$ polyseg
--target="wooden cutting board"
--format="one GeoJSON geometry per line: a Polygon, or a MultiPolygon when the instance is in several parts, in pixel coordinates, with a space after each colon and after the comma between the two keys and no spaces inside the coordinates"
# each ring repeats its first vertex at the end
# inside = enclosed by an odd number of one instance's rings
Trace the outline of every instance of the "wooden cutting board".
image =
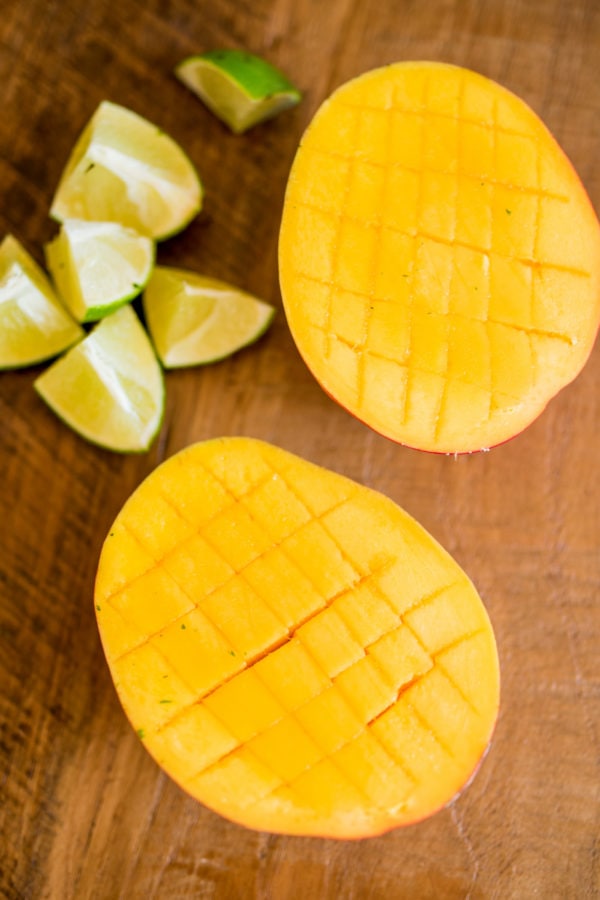
{"type": "Polygon", "coordinates": [[[433,0],[428,4],[410,0],[147,0],[22,0],[4,3],[0,24],[0,221],[42,262],[41,246],[56,230],[47,216],[55,185],[76,136],[104,97],[134,109],[178,139],[198,167],[206,187],[205,211],[185,232],[159,248],[159,259],[234,282],[280,307],[275,325],[261,343],[209,368],[168,374],[166,423],[158,440],[146,456],[118,456],[90,446],[63,427],[35,395],[31,385],[39,369],[0,374],[0,894],[8,898],[336,898],[589,898],[600,896],[600,552],[598,469],[600,454],[599,347],[581,375],[524,434],[488,453],[459,458],[432,456],[394,445],[357,422],[325,396],[302,363],[289,336],[278,289],[276,247],[285,181],[300,135],[319,104],[336,85],[367,69],[401,59],[438,59],[469,66],[502,82],[529,102],[551,128],[577,168],[597,210],[600,206],[600,5],[590,0],[433,0]],[[497,632],[503,677],[502,706],[493,745],[476,778],[455,804],[423,824],[358,843],[276,836],[232,825],[185,796],[154,764],[124,718],[108,674],[95,625],[91,591],[101,542],[125,498],[158,462],[194,440],[225,434],[252,435],[272,442],[381,490],[418,518],[456,557],[478,586],[497,632]],[[301,106],[241,137],[232,136],[171,74],[175,64],[189,53],[220,46],[243,46],[278,63],[305,93],[301,106]]]}

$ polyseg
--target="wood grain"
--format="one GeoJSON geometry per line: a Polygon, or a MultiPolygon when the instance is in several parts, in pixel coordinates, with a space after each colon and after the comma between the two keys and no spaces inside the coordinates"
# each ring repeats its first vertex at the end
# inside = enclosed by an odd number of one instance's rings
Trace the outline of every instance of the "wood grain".
{"type": "MultiPolygon", "coordinates": [[[[120,457],[87,445],[55,420],[31,389],[38,369],[0,374],[0,894],[8,898],[342,898],[589,898],[600,896],[600,532],[597,467],[600,456],[599,348],[583,372],[524,434],[489,453],[457,458],[433,456],[398,447],[369,431],[326,398],[299,360],[280,308],[275,325],[261,343],[212,368],[168,374],[168,410],[161,438],[145,456],[120,457]],[[125,720],[108,675],[94,622],[92,592],[97,556],[111,521],[130,492],[159,461],[192,441],[222,434],[246,434],[268,440],[383,491],[413,514],[451,551],[477,584],[497,630],[503,677],[502,707],[493,745],[475,780],[454,805],[421,825],[358,843],[273,836],[233,826],[187,797],[157,769],[125,720]]],[[[57,180],[75,137],[104,97],[138,110],[181,142],[200,170],[207,189],[205,211],[183,234],[160,247],[159,258],[232,281],[281,307],[276,266],[277,235],[285,181],[300,135],[321,101],[336,85],[369,68],[399,59],[436,58],[473,67],[519,93],[547,121],[577,169],[597,210],[600,206],[600,7],[595,0],[329,0],[147,0],[45,0],[4,3],[0,20],[0,73],[3,101],[0,122],[0,228],[17,235],[41,262],[41,244],[55,232],[47,214],[57,180]],[[280,65],[305,93],[301,106],[240,138],[230,134],[170,74],[184,55],[218,46],[244,46],[280,65]]]]}

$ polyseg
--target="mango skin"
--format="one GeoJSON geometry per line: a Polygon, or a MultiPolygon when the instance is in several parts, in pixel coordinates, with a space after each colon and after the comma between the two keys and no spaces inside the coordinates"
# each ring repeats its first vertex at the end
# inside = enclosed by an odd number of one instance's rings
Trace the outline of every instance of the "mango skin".
{"type": "Polygon", "coordinates": [[[182,788],[216,812],[247,827],[281,833],[355,839],[374,835],[423,819],[450,802],[472,777],[489,745],[499,705],[499,665],[492,625],[476,590],[460,567],[416,521],[385,496],[271,445],[251,438],[220,438],[189,446],[158,467],[126,502],[110,530],[101,553],[95,587],[96,618],[107,661],[124,710],[151,755],[182,788]]]}
{"type": "Polygon", "coordinates": [[[600,226],[587,194],[569,160],[537,115],[510,91],[474,72],[442,63],[409,62],[371,71],[342,86],[321,106],[300,142],[287,185],[279,242],[280,285],[289,326],[301,356],[326,393],[369,427],[402,444],[430,452],[459,453],[488,449],[517,435],[540,415],[550,400],[579,374],[590,355],[600,323],[600,226]]]}

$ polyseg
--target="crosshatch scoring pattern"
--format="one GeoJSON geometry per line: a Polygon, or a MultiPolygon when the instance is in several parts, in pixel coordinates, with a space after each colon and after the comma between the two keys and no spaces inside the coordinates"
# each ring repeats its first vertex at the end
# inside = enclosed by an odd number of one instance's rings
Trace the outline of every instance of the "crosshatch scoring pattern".
{"type": "Polygon", "coordinates": [[[282,228],[281,279],[286,312],[299,349],[327,391],[370,424],[396,438],[451,445],[465,433],[495,420],[519,420],[524,399],[540,409],[576,372],[589,351],[589,333],[598,314],[597,235],[589,203],[572,170],[538,119],[511,93],[455,66],[394,65],[343,87],[323,106],[305,135],[290,175],[282,228]]]}
{"type": "Polygon", "coordinates": [[[495,642],[483,605],[464,573],[419,526],[384,497],[375,515],[364,501],[366,489],[260,442],[251,441],[253,457],[240,478],[239,443],[233,438],[190,448],[159,468],[126,505],[107,539],[99,569],[96,596],[98,622],[105,650],[123,705],[150,751],[188,791],[219,811],[232,804],[262,827],[293,831],[294,813],[311,809],[332,817],[336,809],[366,820],[409,818],[416,802],[438,797],[440,784],[448,785],[445,803],[467,779],[489,739],[497,704],[497,677],[481,684],[482,661],[495,656],[495,642]]]}

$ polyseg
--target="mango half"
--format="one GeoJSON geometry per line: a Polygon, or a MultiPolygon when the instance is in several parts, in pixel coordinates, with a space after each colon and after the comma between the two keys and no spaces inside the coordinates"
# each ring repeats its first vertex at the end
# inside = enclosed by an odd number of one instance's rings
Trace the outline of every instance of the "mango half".
{"type": "Polygon", "coordinates": [[[588,197],[570,162],[536,114],[517,96],[476,72],[441,63],[407,61],[369,72],[342,86],[321,106],[302,139],[291,170],[285,198],[279,245],[280,284],[289,326],[301,356],[326,392],[359,419],[392,440],[423,450],[457,453],[489,448],[519,433],[539,415],[553,396],[579,373],[590,354],[600,320],[600,227],[588,197]]]}
{"type": "Polygon", "coordinates": [[[384,496],[269,444],[247,438],[221,438],[190,446],[163,463],[142,483],[120,511],[102,549],[95,590],[97,622],[108,664],[125,712],[153,758],[187,792],[223,816],[248,827],[280,833],[347,838],[367,837],[425,818],[449,802],[472,776],[490,742],[499,704],[499,667],[492,626],[476,590],[455,561],[406,513],[384,496]]]}

